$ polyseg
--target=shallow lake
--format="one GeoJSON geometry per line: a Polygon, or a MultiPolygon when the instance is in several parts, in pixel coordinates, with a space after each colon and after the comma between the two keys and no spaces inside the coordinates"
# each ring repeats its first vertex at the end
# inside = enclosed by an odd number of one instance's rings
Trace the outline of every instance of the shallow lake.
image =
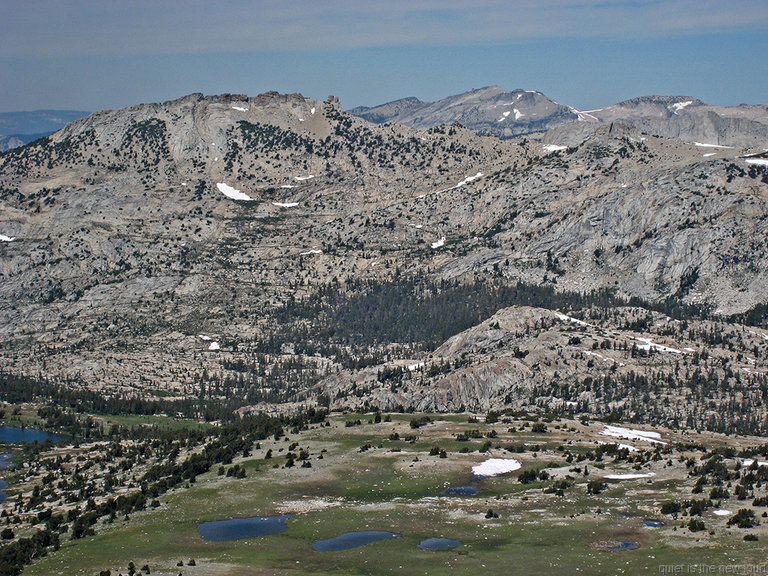
{"type": "Polygon", "coordinates": [[[59,435],[46,432],[32,428],[20,428],[8,426],[0,426],[0,442],[17,443],[26,443],[43,442],[49,438],[53,443],[69,439],[65,436],[59,435]]]}
{"type": "Polygon", "coordinates": [[[626,541],[619,541],[614,545],[607,550],[612,551],[619,551],[639,549],[639,544],[636,542],[626,541]]]}
{"type": "Polygon", "coordinates": [[[3,470],[7,468],[11,463],[11,461],[13,454],[0,454],[0,470],[3,470]]]}
{"type": "Polygon", "coordinates": [[[663,521],[655,520],[643,520],[643,525],[647,527],[655,528],[659,528],[664,526],[664,522],[663,521]]]}
{"type": "Polygon", "coordinates": [[[417,547],[426,551],[434,551],[453,548],[464,544],[461,541],[444,538],[436,538],[435,537],[422,540],[417,547]]]}
{"type": "MultiPolygon", "coordinates": [[[[4,470],[9,466],[11,462],[12,454],[0,454],[0,470],[4,470]]],[[[0,478],[0,503],[7,501],[8,495],[4,491],[8,486],[7,482],[0,478]]]]}
{"type": "Polygon", "coordinates": [[[440,494],[448,496],[472,496],[476,495],[479,491],[477,487],[473,486],[458,486],[454,487],[450,487],[445,490],[440,494]]]}
{"type": "Polygon", "coordinates": [[[402,535],[386,531],[360,531],[346,533],[331,539],[321,540],[317,540],[312,544],[312,548],[317,551],[324,552],[329,552],[347,550],[359,547],[376,541],[387,540],[400,537],[402,535]]]}
{"type": "Polygon", "coordinates": [[[198,530],[204,540],[214,542],[232,541],[278,534],[287,530],[286,520],[292,515],[279,515],[277,516],[238,518],[227,520],[205,522],[198,525],[198,530]]]}

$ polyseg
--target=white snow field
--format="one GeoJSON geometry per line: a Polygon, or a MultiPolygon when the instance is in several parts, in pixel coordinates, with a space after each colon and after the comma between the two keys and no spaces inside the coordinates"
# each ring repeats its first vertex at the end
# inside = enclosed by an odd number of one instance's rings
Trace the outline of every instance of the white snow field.
{"type": "Polygon", "coordinates": [[[217,183],[218,190],[228,197],[235,200],[253,201],[253,198],[230,186],[225,183],[217,183]]]}
{"type": "Polygon", "coordinates": [[[561,320],[575,323],[579,325],[586,326],[591,326],[591,325],[583,321],[563,314],[558,312],[556,312],[556,316],[561,320]]]}
{"type": "Polygon", "coordinates": [[[731,149],[734,147],[729,146],[721,145],[706,143],[694,142],[694,145],[698,147],[705,148],[727,149],[731,149]]]}
{"type": "Polygon", "coordinates": [[[473,466],[472,469],[474,475],[480,477],[488,477],[495,476],[520,469],[522,465],[519,461],[512,459],[491,458],[478,465],[473,466]]]}
{"type": "Polygon", "coordinates": [[[615,480],[631,480],[640,479],[654,477],[656,473],[650,472],[648,473],[638,473],[616,474],[610,474],[605,476],[604,479],[615,480]]]}
{"type": "Polygon", "coordinates": [[[446,237],[442,237],[437,241],[432,243],[431,246],[434,250],[435,249],[442,247],[445,243],[446,239],[446,237]]]}
{"type": "Polygon", "coordinates": [[[606,425],[604,430],[600,434],[602,435],[632,440],[642,440],[654,443],[665,444],[667,443],[660,440],[661,436],[658,432],[629,429],[621,427],[609,425],[606,425]]]}

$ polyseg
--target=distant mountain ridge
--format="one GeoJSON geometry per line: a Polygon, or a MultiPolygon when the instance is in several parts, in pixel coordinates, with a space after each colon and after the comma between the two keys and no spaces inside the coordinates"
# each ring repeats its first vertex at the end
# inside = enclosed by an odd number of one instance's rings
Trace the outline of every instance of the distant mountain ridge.
{"type": "Polygon", "coordinates": [[[354,108],[350,113],[375,123],[395,122],[419,129],[426,129],[437,125],[459,123],[480,135],[493,135],[506,138],[541,132],[568,122],[578,120],[580,113],[571,107],[562,105],[536,91],[518,89],[508,93],[498,86],[491,86],[448,97],[433,103],[426,103],[412,97],[399,100],[371,108],[354,108]]]}
{"type": "Polygon", "coordinates": [[[518,89],[508,92],[497,86],[490,86],[455,95],[430,103],[411,97],[372,107],[357,107],[348,112],[375,123],[394,122],[421,129],[457,122],[478,134],[510,138],[533,136],[552,143],[577,144],[592,134],[600,124],[621,122],[651,135],[730,146],[745,146],[768,145],[768,105],[713,106],[690,96],[642,96],[594,110],[583,111],[571,106],[561,104],[536,91],[518,89]]]}
{"type": "Polygon", "coordinates": [[[409,97],[400,99],[373,108],[362,106],[351,109],[347,112],[375,123],[385,123],[395,116],[400,114],[411,113],[429,106],[429,103],[424,102],[415,97],[409,97]]]}
{"type": "Polygon", "coordinates": [[[86,116],[91,113],[85,111],[69,110],[37,110],[33,111],[10,112],[0,113],[0,151],[4,151],[24,145],[38,139],[54,133],[73,121],[86,116]]]}

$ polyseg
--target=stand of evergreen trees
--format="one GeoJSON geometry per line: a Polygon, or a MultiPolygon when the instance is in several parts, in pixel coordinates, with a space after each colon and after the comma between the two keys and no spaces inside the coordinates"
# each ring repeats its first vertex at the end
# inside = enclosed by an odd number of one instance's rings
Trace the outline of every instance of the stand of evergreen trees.
{"type": "Polygon", "coordinates": [[[324,421],[327,413],[322,410],[309,409],[290,416],[271,416],[263,414],[237,415],[226,402],[211,400],[210,413],[220,416],[220,425],[200,428],[168,430],[155,426],[125,426],[113,425],[106,430],[83,411],[107,415],[156,414],[174,411],[181,403],[161,400],[148,402],[139,399],[115,398],[106,399],[84,390],[72,389],[45,381],[4,373],[0,377],[0,398],[11,403],[31,402],[38,405],[38,414],[45,419],[51,428],[73,435],[76,443],[85,437],[103,442],[100,452],[82,465],[77,464],[72,472],[64,472],[70,457],[36,460],[47,445],[30,445],[27,456],[47,473],[28,497],[18,497],[16,508],[19,514],[34,515],[33,523],[45,523],[45,528],[28,538],[13,539],[0,547],[0,575],[19,575],[26,564],[58,547],[60,535],[67,531],[73,540],[93,535],[96,523],[102,518],[114,519],[117,514],[126,515],[156,504],[159,496],[185,483],[193,483],[198,475],[205,473],[215,466],[231,464],[236,455],[248,453],[259,441],[269,437],[281,438],[286,428],[296,431],[324,421]],[[139,479],[137,490],[115,497],[110,495],[126,481],[111,472],[104,477],[103,485],[95,483],[83,473],[89,466],[119,461],[121,470],[130,470],[151,458],[155,459],[139,479]],[[65,514],[45,506],[52,499],[64,498],[76,506],[65,514]],[[186,450],[187,456],[179,461],[181,451],[186,450]],[[123,440],[134,440],[127,444],[123,440]]]}
{"type": "MultiPolygon", "coordinates": [[[[266,353],[278,352],[283,344],[288,342],[301,347],[335,344],[356,347],[366,347],[396,343],[416,345],[430,351],[450,337],[483,321],[502,308],[512,306],[528,306],[556,310],[607,309],[630,306],[660,312],[678,320],[703,319],[711,318],[711,311],[705,305],[689,305],[674,297],[660,302],[649,302],[635,297],[627,299],[617,295],[611,288],[587,292],[557,291],[550,285],[537,285],[520,282],[511,283],[502,279],[482,280],[466,283],[447,281],[436,282],[422,277],[400,277],[393,281],[363,280],[358,279],[324,285],[310,298],[289,301],[275,313],[275,326],[272,334],[258,343],[259,350],[266,353]]],[[[764,324],[767,308],[763,306],[732,320],[755,325],[764,324]]]]}

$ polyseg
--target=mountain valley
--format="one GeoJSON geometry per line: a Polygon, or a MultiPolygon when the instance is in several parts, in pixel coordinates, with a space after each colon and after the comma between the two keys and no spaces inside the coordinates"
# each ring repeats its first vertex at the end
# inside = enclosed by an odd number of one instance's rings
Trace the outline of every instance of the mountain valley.
{"type": "MultiPolygon", "coordinates": [[[[747,319],[759,325],[766,300],[768,161],[761,148],[734,148],[645,135],[621,121],[599,126],[581,143],[569,146],[479,136],[460,126],[436,126],[425,131],[394,124],[374,125],[344,113],[335,97],[324,102],[270,92],[257,97],[191,95],[176,101],[99,113],[77,121],[51,137],[2,155],[2,344],[3,370],[17,374],[38,375],[121,394],[199,396],[201,387],[242,400],[316,403],[318,398],[357,408],[348,394],[389,410],[399,405],[425,410],[494,409],[513,401],[548,408],[594,396],[579,380],[600,378],[602,361],[584,354],[574,366],[551,347],[552,312],[601,319],[600,331],[618,331],[606,340],[621,349],[626,373],[656,374],[655,361],[628,364],[631,349],[662,332],[676,335],[675,371],[711,345],[702,335],[715,331],[728,343],[717,378],[745,378],[754,389],[765,390],[763,331],[738,326],[747,319]],[[416,369],[408,393],[374,393],[370,375],[398,367],[433,363],[462,367],[424,376],[416,369]],[[483,331],[499,309],[512,329],[494,337],[503,361],[486,349],[451,346],[447,339],[474,326],[483,331]],[[403,321],[434,328],[417,334],[394,330],[403,321]],[[571,390],[564,398],[548,389],[555,377],[571,390]],[[667,325],[675,321],[691,322],[690,334],[667,325]],[[444,312],[467,304],[477,305],[454,316],[444,312]],[[344,306],[369,320],[354,323],[344,306]],[[529,348],[533,356],[514,359],[514,351],[529,348]],[[295,370],[277,369],[296,362],[295,370]]],[[[604,346],[597,334],[589,334],[588,345],[604,346]]],[[[598,413],[612,410],[608,403],[588,407],[598,413]]]]}
{"type": "Polygon", "coordinates": [[[237,576],[261,569],[277,574],[444,574],[508,570],[511,554],[536,575],[577,569],[593,574],[642,573],[700,566],[759,567],[764,555],[768,493],[768,164],[763,107],[720,109],[690,98],[646,97],[587,113],[557,104],[540,93],[491,87],[430,104],[412,98],[347,114],[333,95],[323,102],[294,94],[191,96],[81,117],[50,136],[0,154],[0,418],[12,430],[42,429],[69,436],[64,441],[5,446],[7,493],[0,490],[0,574],[177,574],[237,576]],[[230,523],[258,528],[240,539],[207,538],[206,528],[230,523]],[[328,542],[361,535],[379,540],[358,549],[321,550],[328,542]]]}

